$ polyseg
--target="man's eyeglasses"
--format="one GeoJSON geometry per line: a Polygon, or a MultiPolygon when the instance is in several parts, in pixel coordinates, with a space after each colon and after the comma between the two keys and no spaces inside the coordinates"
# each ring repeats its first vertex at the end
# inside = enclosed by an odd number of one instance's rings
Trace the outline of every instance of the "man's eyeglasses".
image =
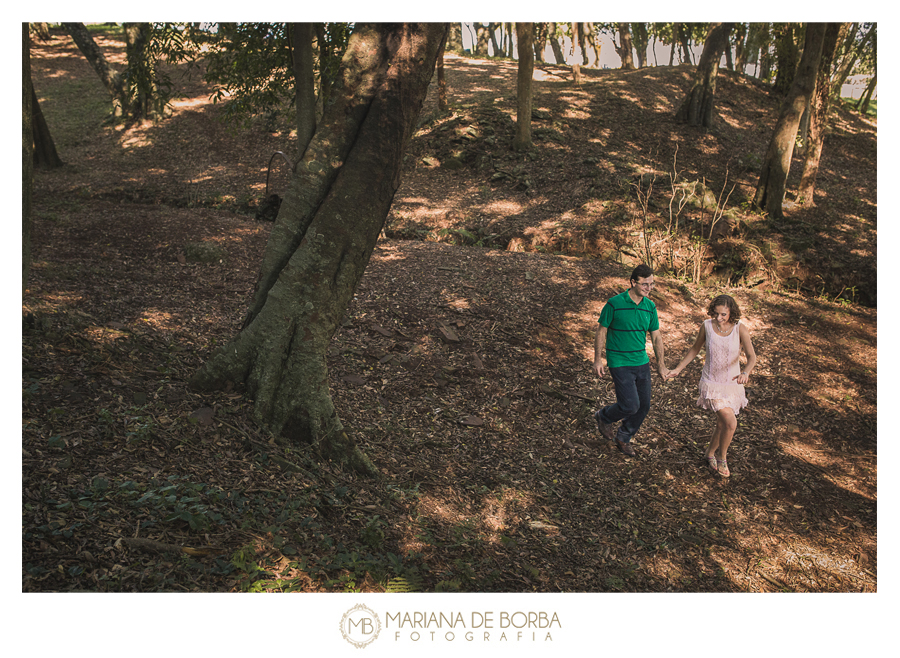
{"type": "Polygon", "coordinates": [[[655,284],[656,283],[638,283],[639,286],[644,289],[650,289],[654,288],[655,284]]]}

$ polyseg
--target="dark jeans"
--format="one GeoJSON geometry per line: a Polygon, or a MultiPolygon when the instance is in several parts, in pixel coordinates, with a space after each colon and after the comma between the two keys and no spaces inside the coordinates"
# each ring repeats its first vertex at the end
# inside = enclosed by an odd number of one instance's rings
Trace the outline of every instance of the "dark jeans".
{"type": "Polygon", "coordinates": [[[611,424],[621,420],[616,437],[625,443],[629,443],[638,430],[649,411],[651,398],[651,372],[649,363],[641,366],[623,366],[609,369],[615,387],[616,403],[600,408],[600,417],[603,422],[611,424]]]}

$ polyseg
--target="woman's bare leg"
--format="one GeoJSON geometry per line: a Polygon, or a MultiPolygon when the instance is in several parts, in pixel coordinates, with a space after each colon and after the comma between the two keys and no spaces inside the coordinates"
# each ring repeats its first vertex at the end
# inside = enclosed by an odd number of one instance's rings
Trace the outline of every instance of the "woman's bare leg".
{"type": "Polygon", "coordinates": [[[727,408],[717,411],[717,438],[717,447],[717,458],[721,461],[726,461],[728,449],[732,441],[737,425],[736,418],[733,409],[727,408]]]}

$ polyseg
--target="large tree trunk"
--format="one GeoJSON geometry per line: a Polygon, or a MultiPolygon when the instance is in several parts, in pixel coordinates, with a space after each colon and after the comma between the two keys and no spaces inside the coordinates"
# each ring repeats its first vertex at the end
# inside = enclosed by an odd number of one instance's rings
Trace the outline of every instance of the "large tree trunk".
{"type": "Polygon", "coordinates": [[[728,44],[729,34],[735,23],[711,23],[702,55],[698,66],[694,84],[681,106],[676,114],[676,119],[689,124],[708,128],[712,126],[716,81],[720,60],[724,50],[728,44]]]}
{"type": "Polygon", "coordinates": [[[31,259],[31,214],[33,179],[33,156],[32,103],[34,96],[31,80],[30,57],[30,46],[29,23],[22,23],[22,174],[22,292],[24,297],[27,288],[30,271],[31,259]]]}
{"type": "Polygon", "coordinates": [[[791,88],[785,101],[764,161],[754,200],[755,206],[766,211],[770,217],[777,219],[783,218],[783,204],[788,176],[799,123],[804,110],[815,87],[817,73],[822,53],[826,24],[822,23],[810,23],[807,27],[806,41],[800,63],[791,88]]]}
{"type": "Polygon", "coordinates": [[[808,106],[808,125],[804,141],[804,163],[797,195],[797,201],[814,207],[815,185],[824,144],[825,130],[831,105],[831,92],[830,77],[841,34],[849,24],[828,23],[825,34],[822,56],[818,70],[815,90],[808,106]]]}
{"type": "Polygon", "coordinates": [[[516,22],[515,26],[518,45],[517,94],[517,105],[516,132],[513,142],[514,150],[527,150],[532,147],[531,128],[532,96],[532,84],[534,68],[533,31],[533,23],[527,22],[516,22]]]}
{"type": "Polygon", "coordinates": [[[620,42],[616,47],[617,52],[621,60],[621,68],[624,70],[635,70],[632,51],[633,47],[629,23],[618,23],[620,42]]]}
{"type": "Polygon", "coordinates": [[[340,421],[329,392],[326,351],[364,271],[398,187],[403,153],[415,127],[447,30],[447,23],[358,25],[350,39],[333,96],[302,161],[298,163],[268,243],[249,321],[234,340],[214,353],[190,381],[200,391],[223,387],[228,382],[243,383],[254,402],[255,419],[288,442],[311,446],[323,458],[332,458],[364,473],[375,473],[374,465],[357,448],[340,421]]]}
{"type": "Polygon", "coordinates": [[[316,99],[314,65],[313,42],[315,38],[315,27],[313,23],[291,23],[289,28],[293,73],[295,84],[295,115],[297,131],[298,159],[301,158],[316,129],[316,99]]]}
{"type": "Polygon", "coordinates": [[[34,148],[33,159],[34,166],[43,169],[51,169],[61,167],[63,163],[58,154],[48,126],[44,117],[33,85],[29,82],[31,93],[32,128],[34,148]]]}

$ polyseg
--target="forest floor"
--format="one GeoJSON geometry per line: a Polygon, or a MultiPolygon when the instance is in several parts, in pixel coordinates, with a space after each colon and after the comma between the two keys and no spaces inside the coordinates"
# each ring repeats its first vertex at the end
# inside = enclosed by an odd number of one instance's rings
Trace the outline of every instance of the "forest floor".
{"type": "MultiPolygon", "coordinates": [[[[446,57],[451,113],[440,113],[430,97],[387,228],[329,353],[335,407],[382,475],[368,480],[277,444],[252,422],[249,402],[234,390],[199,396],[185,384],[214,347],[235,336],[247,306],[271,224],[254,220],[272,153],[291,150],[291,136],[260,121],[240,132],[226,129],[202,84],[192,81],[166,121],[125,127],[104,124],[103,88],[69,39],[59,34],[31,48],[34,84],[65,167],[35,173],[32,273],[23,305],[22,370],[22,591],[167,591],[762,592],[872,592],[877,590],[877,509],[876,130],[874,122],[841,110],[826,143],[816,207],[791,209],[778,225],[740,208],[753,183],[752,163],[764,155],[775,102],[752,80],[722,75],[719,126],[709,133],[675,124],[670,115],[691,81],[688,68],[588,72],[585,83],[575,88],[565,67],[541,65],[536,75],[536,148],[523,156],[507,149],[514,106],[515,64],[505,61],[446,57]],[[675,381],[654,381],[654,401],[629,460],[601,442],[591,412],[613,399],[610,381],[591,374],[593,332],[603,302],[624,288],[645,234],[639,200],[640,173],[670,170],[673,159],[686,180],[737,181],[731,229],[720,239],[737,255],[771,241],[772,255],[720,273],[716,288],[679,273],[694,256],[672,240],[670,271],[658,273],[655,293],[670,367],[689,349],[709,298],[725,289],[739,301],[759,358],[729,457],[732,478],[708,473],[702,459],[714,419],[694,406],[700,359],[675,381]]],[[[276,163],[269,190],[284,184],[285,171],[276,163]]],[[[702,208],[683,220],[698,227],[709,218],[702,208]]],[[[105,39],[102,47],[121,58],[121,44],[105,39]]]]}

